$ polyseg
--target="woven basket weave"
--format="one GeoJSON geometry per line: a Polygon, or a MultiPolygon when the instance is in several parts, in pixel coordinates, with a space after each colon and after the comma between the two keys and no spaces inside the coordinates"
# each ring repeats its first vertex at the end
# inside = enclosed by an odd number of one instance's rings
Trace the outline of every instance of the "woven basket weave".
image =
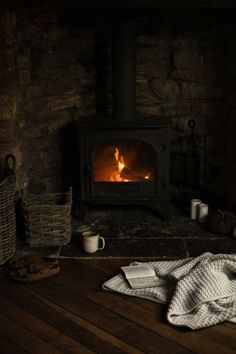
{"type": "Polygon", "coordinates": [[[1,265],[8,261],[14,254],[16,250],[16,227],[15,204],[15,177],[12,172],[10,175],[0,179],[0,265],[1,265]]]}
{"type": "Polygon", "coordinates": [[[23,211],[25,223],[25,234],[28,245],[32,247],[63,246],[69,243],[71,238],[71,217],[72,195],[72,188],[70,187],[68,193],[57,193],[37,195],[29,194],[23,199],[23,211]]]}

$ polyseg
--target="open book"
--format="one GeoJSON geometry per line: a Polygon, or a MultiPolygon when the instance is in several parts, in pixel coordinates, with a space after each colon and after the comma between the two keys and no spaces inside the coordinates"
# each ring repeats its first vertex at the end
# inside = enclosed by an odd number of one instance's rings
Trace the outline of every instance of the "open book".
{"type": "Polygon", "coordinates": [[[121,267],[121,268],[124,273],[127,280],[132,288],[135,289],[141,288],[150,287],[160,286],[162,282],[161,279],[156,276],[154,269],[150,266],[146,264],[141,264],[139,265],[133,265],[121,267]]]}

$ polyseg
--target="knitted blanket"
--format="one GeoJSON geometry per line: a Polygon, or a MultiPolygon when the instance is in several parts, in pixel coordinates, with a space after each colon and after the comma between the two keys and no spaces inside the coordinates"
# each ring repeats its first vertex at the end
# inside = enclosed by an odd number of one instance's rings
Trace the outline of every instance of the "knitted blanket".
{"type": "MultiPolygon", "coordinates": [[[[215,255],[209,253],[205,253],[196,258],[191,258],[174,261],[166,261],[148,262],[154,269],[158,277],[160,277],[160,286],[151,288],[135,289],[131,289],[124,277],[121,273],[109,280],[103,284],[103,289],[122,293],[122,294],[144,298],[154,301],[168,304],[167,318],[170,323],[177,326],[186,326],[193,330],[211,326],[227,320],[236,324],[236,255],[221,254],[215,255]]],[[[132,264],[140,264],[136,262],[132,264]]]]}

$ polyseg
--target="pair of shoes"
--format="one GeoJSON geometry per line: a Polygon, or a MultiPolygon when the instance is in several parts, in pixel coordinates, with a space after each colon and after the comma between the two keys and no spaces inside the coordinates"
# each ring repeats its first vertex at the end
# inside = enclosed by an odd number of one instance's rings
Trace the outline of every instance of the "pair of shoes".
{"type": "Polygon", "coordinates": [[[9,265],[12,270],[10,273],[10,276],[12,280],[23,283],[29,283],[54,276],[58,274],[60,270],[60,268],[57,262],[46,261],[38,255],[33,255],[29,256],[25,256],[13,259],[9,261],[9,265]]]}

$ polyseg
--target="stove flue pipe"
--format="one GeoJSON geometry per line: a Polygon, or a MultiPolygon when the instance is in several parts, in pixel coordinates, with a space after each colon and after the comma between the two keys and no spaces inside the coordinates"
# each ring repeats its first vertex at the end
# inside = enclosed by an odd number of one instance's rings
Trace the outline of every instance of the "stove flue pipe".
{"type": "Polygon", "coordinates": [[[135,119],[136,111],[136,25],[135,20],[133,17],[126,15],[121,15],[114,18],[112,45],[112,109],[113,111],[112,115],[114,119],[125,120],[125,121],[135,119]]]}

